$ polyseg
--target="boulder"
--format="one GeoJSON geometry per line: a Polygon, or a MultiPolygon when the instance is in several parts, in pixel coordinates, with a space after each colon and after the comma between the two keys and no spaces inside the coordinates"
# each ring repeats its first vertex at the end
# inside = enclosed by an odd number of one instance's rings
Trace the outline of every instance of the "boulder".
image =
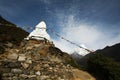
{"type": "Polygon", "coordinates": [[[19,54],[18,61],[25,61],[26,59],[26,58],[25,54],[19,54]]]}
{"type": "Polygon", "coordinates": [[[13,60],[17,60],[18,56],[18,54],[14,53],[9,53],[7,56],[8,59],[13,60]]]}

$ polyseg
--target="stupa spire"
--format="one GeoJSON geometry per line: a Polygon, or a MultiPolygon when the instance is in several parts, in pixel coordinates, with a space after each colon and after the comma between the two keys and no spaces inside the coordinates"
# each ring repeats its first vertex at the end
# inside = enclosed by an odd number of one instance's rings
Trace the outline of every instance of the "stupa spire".
{"type": "Polygon", "coordinates": [[[36,28],[45,28],[46,30],[46,25],[45,21],[42,20],[37,26],[36,24],[36,28]]]}

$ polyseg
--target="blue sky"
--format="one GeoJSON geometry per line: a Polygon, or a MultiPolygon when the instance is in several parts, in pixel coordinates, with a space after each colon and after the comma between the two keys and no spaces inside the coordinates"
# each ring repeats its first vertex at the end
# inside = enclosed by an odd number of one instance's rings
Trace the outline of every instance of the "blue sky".
{"type": "MultiPolygon", "coordinates": [[[[83,44],[89,48],[90,49],[97,50],[95,49],[103,48],[108,45],[112,45],[120,42],[120,0],[0,0],[0,15],[1,15],[6,19],[12,22],[18,26],[22,27],[27,26],[33,27],[39,23],[40,21],[44,19],[46,23],[48,28],[52,28],[54,30],[62,36],[78,44],[83,44]]],[[[68,51],[74,47],[76,47],[60,39],[55,37],[54,35],[49,32],[48,32],[50,35],[55,44],[60,48],[65,51],[68,51]]],[[[32,30],[26,30],[30,32],[32,30]]]]}

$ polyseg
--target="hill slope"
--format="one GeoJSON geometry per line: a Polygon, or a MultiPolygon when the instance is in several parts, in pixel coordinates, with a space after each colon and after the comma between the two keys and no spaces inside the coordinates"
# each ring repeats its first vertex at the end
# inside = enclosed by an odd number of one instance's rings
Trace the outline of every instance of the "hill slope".
{"type": "Polygon", "coordinates": [[[96,75],[97,80],[120,80],[120,72],[119,74],[120,70],[120,43],[119,43],[117,44],[116,44],[110,47],[107,46],[107,47],[101,50],[98,50],[91,54],[89,54],[80,59],[79,64],[84,65],[82,66],[86,67],[87,71],[88,71],[94,75],[95,77],[96,75]]]}
{"type": "Polygon", "coordinates": [[[4,19],[0,16],[0,42],[7,42],[8,41],[13,43],[14,44],[18,45],[23,39],[25,37],[28,35],[28,32],[25,31],[15,25],[4,19]]]}
{"type": "Polygon", "coordinates": [[[26,37],[28,34],[29,33],[25,31],[18,27],[12,23],[6,20],[0,16],[0,53],[3,53],[5,48],[8,47],[18,46],[25,36],[26,37]]]}

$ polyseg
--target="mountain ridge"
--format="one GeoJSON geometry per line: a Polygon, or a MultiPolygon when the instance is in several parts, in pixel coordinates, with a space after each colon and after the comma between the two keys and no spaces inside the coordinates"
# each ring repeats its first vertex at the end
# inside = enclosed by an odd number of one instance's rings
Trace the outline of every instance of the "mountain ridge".
{"type": "Polygon", "coordinates": [[[88,54],[80,59],[78,63],[79,64],[85,67],[84,68],[84,69],[92,74],[96,77],[96,80],[120,80],[120,72],[119,74],[120,70],[120,43],[118,43],[112,46],[108,46],[103,49],[99,50],[96,51],[90,54],[88,54]]]}

